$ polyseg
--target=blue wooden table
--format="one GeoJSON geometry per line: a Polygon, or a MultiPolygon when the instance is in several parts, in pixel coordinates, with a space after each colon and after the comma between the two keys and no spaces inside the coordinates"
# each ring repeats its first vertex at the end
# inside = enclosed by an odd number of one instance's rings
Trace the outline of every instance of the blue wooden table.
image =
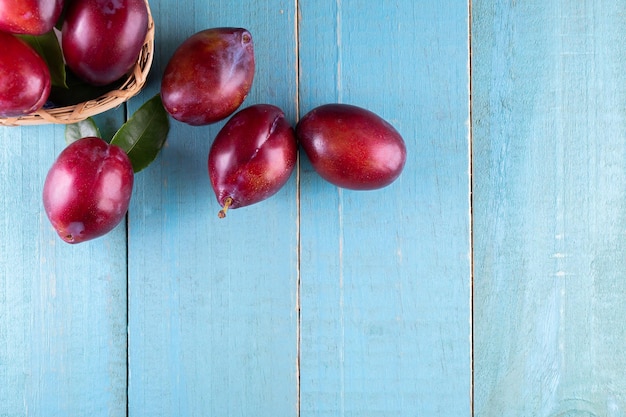
{"type": "Polygon", "coordinates": [[[625,2],[552,0],[500,1],[330,0],[210,2],[203,0],[149,0],[157,31],[153,67],[145,90],[123,106],[95,118],[107,135],[157,92],[165,65],[179,43],[201,29],[220,26],[246,27],[253,34],[257,64],[253,88],[243,106],[264,102],[281,107],[293,124],[312,107],[331,102],[351,103],[370,109],[392,123],[406,140],[408,156],[403,175],[386,189],[364,192],[338,189],[319,178],[302,152],[294,175],[278,194],[262,203],[232,211],[221,221],[207,174],[207,150],[223,123],[197,128],[172,121],[168,141],[155,162],[137,175],[127,220],[107,236],[75,246],[62,243],[43,213],[41,194],[46,172],[65,144],[63,126],[3,127],[0,131],[0,416],[268,416],[403,416],[626,416],[626,266],[626,35],[625,2]]]}

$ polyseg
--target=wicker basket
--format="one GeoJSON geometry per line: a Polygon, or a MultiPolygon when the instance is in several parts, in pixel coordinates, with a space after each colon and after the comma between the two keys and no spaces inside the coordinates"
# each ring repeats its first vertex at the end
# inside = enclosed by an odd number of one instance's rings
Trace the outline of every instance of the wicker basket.
{"type": "Polygon", "coordinates": [[[152,63],[154,50],[154,24],[149,5],[147,0],[146,4],[148,11],[148,31],[136,63],[128,77],[119,88],[108,92],[97,98],[70,106],[42,109],[24,116],[5,118],[0,118],[0,125],[7,126],[36,125],[53,123],[54,124],[69,124],[77,122],[119,106],[140,92],[146,81],[152,63]]]}

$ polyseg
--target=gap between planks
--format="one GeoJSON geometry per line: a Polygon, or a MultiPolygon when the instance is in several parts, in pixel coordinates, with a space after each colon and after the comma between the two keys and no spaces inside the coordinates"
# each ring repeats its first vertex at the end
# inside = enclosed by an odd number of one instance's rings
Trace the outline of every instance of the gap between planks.
{"type": "Polygon", "coordinates": [[[468,37],[468,70],[468,155],[469,173],[468,177],[469,199],[469,255],[470,269],[469,320],[470,332],[469,336],[470,362],[470,416],[474,417],[474,397],[475,393],[474,366],[474,327],[473,323],[474,301],[474,216],[473,193],[473,117],[472,106],[473,106],[472,95],[472,0],[468,0],[468,25],[467,29],[468,37]]]}
{"type": "MultiPolygon", "coordinates": [[[[301,328],[302,323],[301,306],[301,216],[300,174],[300,155],[296,161],[296,260],[296,416],[301,417],[301,328]]],[[[300,85],[299,81],[300,71],[300,57],[299,55],[300,45],[299,22],[301,17],[299,0],[294,0],[294,13],[295,61],[295,123],[299,122],[300,114],[300,85]]]]}

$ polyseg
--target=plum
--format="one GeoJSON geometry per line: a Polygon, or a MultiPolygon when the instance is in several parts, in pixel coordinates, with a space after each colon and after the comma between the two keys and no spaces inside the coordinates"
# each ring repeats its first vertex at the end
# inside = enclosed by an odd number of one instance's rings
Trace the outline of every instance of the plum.
{"type": "Polygon", "coordinates": [[[371,190],[385,187],[397,179],[403,170],[406,160],[406,146],[404,140],[394,127],[375,113],[357,106],[346,104],[327,104],[315,108],[305,115],[296,125],[296,135],[302,148],[308,157],[315,171],[327,181],[341,188],[357,190],[371,190]]]}
{"type": "Polygon", "coordinates": [[[16,117],[31,113],[42,107],[47,100],[51,89],[51,80],[49,70],[44,60],[27,44],[12,34],[0,32],[0,45],[2,45],[2,54],[0,54],[0,117],[16,117]]]}
{"type": "Polygon", "coordinates": [[[165,109],[174,119],[194,126],[211,124],[224,119],[236,111],[247,97],[253,81],[255,66],[253,41],[250,32],[242,28],[223,27],[203,30],[187,38],[176,50],[166,66],[161,85],[161,95],[165,109]]]}
{"type": "Polygon", "coordinates": [[[226,216],[226,210],[251,205],[266,199],[275,194],[288,180],[294,169],[297,158],[297,145],[293,128],[287,121],[281,108],[267,104],[256,104],[237,112],[220,130],[211,146],[208,158],[208,168],[211,184],[219,204],[223,207],[219,214],[220,219],[226,216]]]}
{"type": "Polygon", "coordinates": [[[122,148],[112,145],[97,137],[85,137],[70,144],[62,151],[48,172],[43,189],[43,206],[52,225],[62,240],[68,243],[75,244],[100,237],[112,230],[121,222],[127,212],[132,192],[134,177],[132,165],[129,158],[122,148]]]}
{"type": "Polygon", "coordinates": [[[61,14],[64,2],[63,0],[0,0],[0,31],[16,34],[41,35],[48,32],[53,28],[61,14]]]}
{"type": "Polygon", "coordinates": [[[67,66],[79,77],[91,84],[99,86],[114,82],[129,72],[136,62],[146,37],[149,19],[148,10],[145,0],[82,0],[71,2],[68,7],[62,28],[62,47],[67,66]]]}

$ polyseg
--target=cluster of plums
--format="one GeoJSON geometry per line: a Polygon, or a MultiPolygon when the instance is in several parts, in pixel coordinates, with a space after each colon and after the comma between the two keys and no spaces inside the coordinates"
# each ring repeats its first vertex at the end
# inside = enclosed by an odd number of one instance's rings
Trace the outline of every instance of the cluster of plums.
{"type": "MultiPolygon", "coordinates": [[[[340,187],[361,190],[381,188],[391,183],[400,175],[406,160],[406,149],[402,137],[390,124],[372,112],[356,106],[344,104],[328,104],[313,109],[300,120],[294,130],[279,107],[268,104],[255,104],[236,113],[220,130],[211,146],[208,158],[208,170],[213,189],[221,208],[219,216],[224,217],[227,210],[254,204],[275,194],[288,180],[296,164],[298,144],[303,148],[314,168],[323,178],[340,187]]],[[[215,28],[198,32],[183,42],[175,52],[165,69],[161,85],[161,95],[164,107],[173,118],[190,125],[205,125],[222,120],[234,113],[242,104],[252,85],[255,68],[254,50],[251,33],[243,28],[215,28]]]]}
{"type": "Polygon", "coordinates": [[[0,57],[0,117],[18,117],[35,112],[46,104],[50,95],[52,83],[48,63],[25,41],[24,36],[38,36],[54,32],[60,39],[63,61],[74,74],[87,83],[96,86],[107,85],[123,77],[135,64],[148,30],[148,8],[144,0],[105,1],[101,0],[75,0],[66,2],[62,0],[21,0],[3,2],[0,11],[0,43],[2,50],[0,57]],[[102,36],[106,33],[115,33],[117,36],[102,36]]]}
{"type": "MultiPolygon", "coordinates": [[[[255,104],[236,112],[247,96],[252,85],[255,68],[253,41],[249,31],[239,28],[212,28],[194,34],[181,44],[170,59],[163,74],[160,93],[163,107],[175,120],[195,126],[211,124],[231,116],[214,139],[208,155],[208,172],[212,186],[220,206],[219,217],[224,217],[227,210],[254,204],[274,195],[289,179],[296,165],[298,145],[305,151],[313,167],[323,178],[342,188],[365,190],[381,188],[397,179],[405,164],[406,148],[402,137],[389,123],[367,109],[345,104],[328,104],[315,108],[301,118],[294,129],[286,119],[282,109],[270,104],[255,104]]],[[[61,237],[67,242],[74,243],[98,237],[115,227],[126,214],[132,188],[132,168],[117,147],[95,138],[84,138],[68,146],[60,155],[49,172],[44,188],[44,205],[50,220],[61,237]]]]}

